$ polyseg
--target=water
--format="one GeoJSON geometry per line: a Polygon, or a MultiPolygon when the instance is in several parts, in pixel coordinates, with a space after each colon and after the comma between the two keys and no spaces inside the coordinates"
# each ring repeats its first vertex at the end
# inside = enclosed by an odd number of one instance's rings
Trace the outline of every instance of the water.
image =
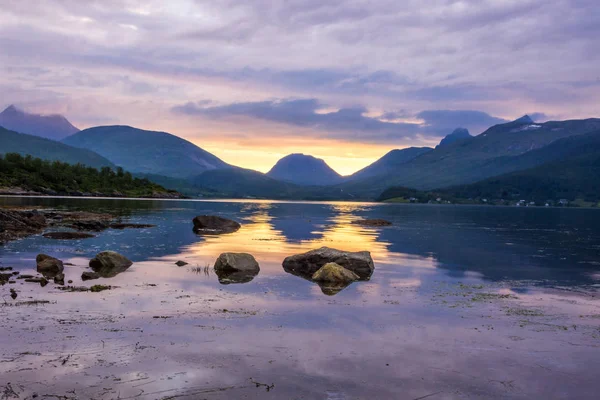
{"type": "Polygon", "coordinates": [[[43,288],[30,284],[0,286],[0,293],[7,299],[8,286],[17,288],[20,300],[49,300],[47,305],[0,307],[4,334],[0,337],[0,389],[8,384],[18,396],[44,395],[71,398],[129,398],[386,399],[523,398],[596,398],[600,385],[596,378],[600,360],[600,213],[596,210],[375,204],[363,203],[297,203],[258,201],[144,201],[88,199],[3,198],[1,204],[116,212],[129,222],[156,224],[155,228],[103,231],[96,238],[73,241],[56,241],[35,236],[0,246],[0,262],[24,273],[33,273],[37,253],[47,253],[75,265],[64,267],[67,278],[82,286],[79,278],[91,257],[101,250],[116,250],[135,262],[128,271],[115,277],[92,282],[118,286],[102,293],[64,293],[51,284],[43,288]],[[280,265],[284,257],[324,246],[350,251],[369,250],[375,262],[375,272],[369,282],[357,282],[333,296],[324,294],[315,283],[287,274],[280,265]],[[219,254],[227,251],[252,253],[260,264],[260,274],[247,283],[222,285],[211,268],[219,254]],[[238,220],[243,226],[236,234],[200,237],[192,232],[191,218],[202,213],[219,215],[238,220]],[[350,224],[359,218],[384,218],[394,223],[388,228],[371,228],[350,224]],[[178,259],[190,263],[182,268],[174,265],[178,259]]]}

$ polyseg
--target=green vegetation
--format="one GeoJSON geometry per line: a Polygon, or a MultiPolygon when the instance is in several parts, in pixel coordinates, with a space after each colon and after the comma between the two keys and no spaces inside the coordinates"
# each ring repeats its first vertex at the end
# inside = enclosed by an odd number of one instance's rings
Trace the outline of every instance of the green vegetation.
{"type": "Polygon", "coordinates": [[[77,148],[58,142],[36,136],[14,132],[0,127],[0,155],[11,153],[17,153],[23,155],[30,155],[41,159],[53,161],[60,161],[71,164],[84,164],[91,167],[98,168],[107,166],[112,168],[116,166],[112,162],[96,153],[89,150],[77,148]]]}
{"type": "Polygon", "coordinates": [[[132,197],[147,197],[156,194],[166,194],[170,192],[160,186],[145,179],[134,178],[129,172],[125,172],[121,167],[114,170],[109,167],[103,167],[99,170],[79,164],[73,165],[57,161],[49,161],[13,153],[0,157],[0,187],[17,187],[45,193],[55,192],[57,194],[80,194],[87,193],[91,194],[120,195],[132,197]]]}

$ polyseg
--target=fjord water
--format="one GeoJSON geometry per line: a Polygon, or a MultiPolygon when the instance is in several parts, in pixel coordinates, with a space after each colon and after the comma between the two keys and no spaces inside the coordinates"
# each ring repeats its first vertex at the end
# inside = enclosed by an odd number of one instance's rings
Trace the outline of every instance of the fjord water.
{"type": "MultiPolygon", "coordinates": [[[[19,291],[19,300],[49,300],[49,304],[1,307],[0,383],[24,398],[34,394],[70,398],[209,398],[312,399],[593,398],[600,388],[596,373],[600,368],[600,211],[579,209],[374,204],[368,203],[306,203],[255,201],[174,201],[103,199],[1,198],[0,204],[111,212],[133,223],[154,224],[154,228],[103,231],[94,238],[72,241],[55,241],[38,235],[0,246],[0,263],[23,273],[34,272],[36,254],[47,253],[73,265],[65,266],[66,278],[81,286],[80,277],[89,259],[102,250],[116,250],[135,262],[129,270],[113,278],[92,281],[117,287],[100,293],[70,293],[26,283],[9,285],[19,291]],[[315,283],[287,274],[280,265],[285,257],[324,246],[351,251],[370,250],[376,269],[370,281],[356,282],[333,296],[325,295],[315,283]],[[221,284],[211,268],[220,252],[250,252],[260,264],[260,273],[247,283],[221,284]],[[197,236],[192,230],[191,218],[204,213],[235,219],[243,225],[237,233],[215,236],[197,236]],[[389,227],[362,227],[351,222],[363,218],[385,218],[394,224],[389,227]],[[183,260],[189,264],[180,268],[173,263],[183,260]]],[[[0,289],[6,298],[9,284],[0,289]]]]}

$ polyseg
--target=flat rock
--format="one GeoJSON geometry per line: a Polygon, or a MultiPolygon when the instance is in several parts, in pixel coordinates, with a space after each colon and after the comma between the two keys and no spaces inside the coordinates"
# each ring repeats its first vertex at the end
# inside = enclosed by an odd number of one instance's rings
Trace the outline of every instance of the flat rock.
{"type": "Polygon", "coordinates": [[[43,233],[43,237],[51,239],[62,240],[71,240],[91,238],[96,237],[93,235],[88,233],[78,232],[49,232],[44,234],[43,233]]]}
{"type": "Polygon", "coordinates": [[[296,275],[311,279],[314,274],[326,264],[331,263],[335,263],[356,274],[360,280],[369,280],[374,270],[374,264],[369,251],[352,252],[342,251],[326,247],[322,247],[305,253],[287,257],[283,262],[283,267],[286,272],[296,275]]]}
{"type": "Polygon", "coordinates": [[[40,254],[36,257],[37,271],[40,273],[48,277],[53,277],[63,272],[64,268],[62,261],[48,255],[44,254],[40,254]]]}
{"type": "Polygon", "coordinates": [[[126,223],[115,223],[110,225],[110,228],[120,230],[129,228],[134,229],[138,229],[151,228],[156,226],[157,225],[150,224],[146,224],[126,223]]]}
{"type": "Polygon", "coordinates": [[[200,215],[202,216],[197,216],[193,219],[194,231],[199,234],[220,234],[231,233],[235,232],[240,229],[241,225],[237,222],[229,219],[218,216],[204,215],[200,215]]]}
{"type": "Polygon", "coordinates": [[[108,221],[101,219],[96,220],[90,220],[76,221],[72,222],[69,226],[75,229],[79,230],[90,231],[94,231],[98,232],[107,229],[109,225],[108,221]]]}
{"type": "Polygon", "coordinates": [[[176,262],[175,261],[175,265],[179,266],[180,267],[184,267],[182,266],[188,265],[188,263],[184,261],[180,260],[176,262]]]}
{"type": "Polygon", "coordinates": [[[376,227],[385,226],[391,226],[392,222],[382,219],[362,219],[353,221],[352,220],[352,224],[366,226],[372,226],[376,227]]]}
{"type": "Polygon", "coordinates": [[[98,273],[102,277],[106,278],[113,277],[126,270],[133,264],[128,258],[114,251],[104,251],[96,255],[96,257],[90,260],[89,265],[93,271],[98,273]]]}
{"type": "Polygon", "coordinates": [[[84,271],[82,274],[81,279],[84,281],[98,279],[102,276],[96,272],[90,271],[84,271]]]}

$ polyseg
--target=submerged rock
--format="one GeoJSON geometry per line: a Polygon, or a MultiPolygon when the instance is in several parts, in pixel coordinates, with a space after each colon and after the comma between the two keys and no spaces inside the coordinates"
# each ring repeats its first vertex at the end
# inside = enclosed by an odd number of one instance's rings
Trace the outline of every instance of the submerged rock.
{"type": "Polygon", "coordinates": [[[150,224],[146,224],[126,223],[115,223],[110,225],[110,228],[115,229],[121,230],[129,228],[137,229],[150,228],[154,227],[157,225],[150,224]]]}
{"type": "Polygon", "coordinates": [[[180,267],[187,265],[188,265],[188,263],[184,261],[180,260],[175,263],[175,264],[180,267]]]}
{"type": "Polygon", "coordinates": [[[84,271],[82,274],[81,279],[84,281],[98,279],[101,277],[97,272],[89,271],[84,271]]]}
{"type": "Polygon", "coordinates": [[[313,275],[311,280],[319,282],[338,283],[350,283],[360,279],[358,275],[351,271],[337,264],[332,262],[326,264],[316,272],[313,275]]]}
{"type": "Polygon", "coordinates": [[[368,280],[374,271],[374,264],[369,251],[353,252],[348,252],[326,247],[320,248],[309,252],[288,257],[283,262],[283,267],[286,272],[296,275],[311,279],[313,275],[326,264],[331,263],[335,263],[356,274],[360,280],[368,280]]]}
{"type": "Polygon", "coordinates": [[[116,252],[110,251],[105,251],[100,253],[99,253],[89,262],[89,266],[102,277],[106,278],[113,277],[126,270],[134,263],[124,256],[116,252]]]}
{"type": "Polygon", "coordinates": [[[241,225],[237,222],[223,217],[206,215],[202,215],[200,216],[196,216],[193,220],[194,232],[200,234],[222,234],[231,233],[235,232],[240,229],[241,225]]]}
{"type": "Polygon", "coordinates": [[[39,254],[36,258],[37,267],[37,271],[47,277],[53,277],[63,272],[64,268],[62,261],[48,255],[44,254],[39,254]]]}
{"type": "Polygon", "coordinates": [[[64,283],[65,275],[62,273],[58,273],[54,278],[54,283],[60,285],[64,285],[64,283]]]}
{"type": "Polygon", "coordinates": [[[391,226],[392,224],[391,222],[383,219],[360,219],[362,220],[358,220],[352,221],[352,224],[360,225],[365,226],[373,226],[377,227],[384,226],[391,226]]]}
{"type": "Polygon", "coordinates": [[[93,235],[88,233],[78,232],[49,232],[42,235],[46,238],[60,240],[68,240],[83,239],[96,237],[93,235]]]}
{"type": "Polygon", "coordinates": [[[35,277],[33,278],[26,279],[23,281],[30,283],[39,283],[41,287],[44,287],[48,284],[48,280],[46,278],[42,277],[35,277]]]}
{"type": "Polygon", "coordinates": [[[109,222],[103,219],[98,219],[94,220],[90,219],[92,220],[88,220],[76,221],[72,222],[70,226],[71,227],[78,230],[93,231],[99,232],[104,230],[109,227],[109,222]]]}

